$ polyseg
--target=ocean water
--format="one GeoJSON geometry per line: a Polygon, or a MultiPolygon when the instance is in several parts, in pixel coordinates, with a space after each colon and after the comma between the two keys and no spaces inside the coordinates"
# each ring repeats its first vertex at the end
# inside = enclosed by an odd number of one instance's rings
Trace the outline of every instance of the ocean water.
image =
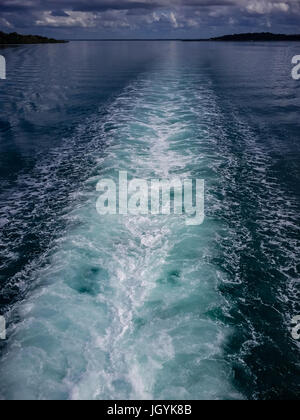
{"type": "Polygon", "coordinates": [[[291,58],[300,53],[299,43],[256,43],[106,42],[88,41],[58,45],[22,46],[1,51],[7,61],[7,80],[0,83],[0,312],[7,320],[7,341],[0,341],[0,399],[297,399],[300,394],[299,344],[291,337],[291,319],[300,313],[299,295],[300,131],[300,83],[291,79],[291,58]],[[206,179],[205,222],[200,226],[187,226],[181,216],[98,216],[96,184],[103,177],[117,178],[119,170],[126,170],[130,176],[144,179],[180,177],[206,179]]]}

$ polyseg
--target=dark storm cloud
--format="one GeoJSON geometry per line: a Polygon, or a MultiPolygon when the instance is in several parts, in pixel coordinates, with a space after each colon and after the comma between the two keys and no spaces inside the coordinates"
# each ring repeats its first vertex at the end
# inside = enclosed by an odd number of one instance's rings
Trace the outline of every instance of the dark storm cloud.
{"type": "Polygon", "coordinates": [[[55,17],[68,17],[69,15],[69,14],[63,11],[52,11],[51,15],[55,17]]]}
{"type": "Polygon", "coordinates": [[[154,10],[158,8],[170,8],[179,6],[202,7],[207,7],[233,5],[237,3],[237,1],[223,0],[189,0],[185,1],[181,0],[160,0],[156,1],[144,0],[139,1],[131,0],[49,0],[0,0],[1,12],[12,12],[22,10],[52,10],[50,9],[60,10],[69,9],[73,11],[96,11],[119,10],[128,10],[135,9],[154,10]]]}
{"type": "Polygon", "coordinates": [[[137,9],[146,10],[154,10],[161,7],[160,3],[151,2],[145,2],[147,1],[142,2],[122,1],[119,0],[115,1],[92,1],[88,3],[83,1],[78,4],[71,9],[74,11],[97,11],[102,12],[100,11],[115,10],[139,10],[137,9]]]}
{"type": "Polygon", "coordinates": [[[82,11],[92,11],[115,10],[131,10],[135,9],[152,10],[162,8],[187,7],[207,7],[220,6],[233,5],[237,3],[235,1],[225,0],[190,0],[186,1],[178,0],[169,0],[147,1],[148,0],[140,1],[113,0],[107,1],[96,0],[87,2],[83,1],[79,1],[78,5],[74,6],[73,10],[82,11]]]}
{"type": "Polygon", "coordinates": [[[116,33],[132,36],[182,36],[208,36],[223,33],[230,33],[238,31],[275,30],[295,31],[295,26],[300,23],[300,0],[137,0],[0,0],[0,30],[17,29],[36,32],[46,32],[52,35],[62,33],[68,36],[86,35],[101,36],[116,33]]]}

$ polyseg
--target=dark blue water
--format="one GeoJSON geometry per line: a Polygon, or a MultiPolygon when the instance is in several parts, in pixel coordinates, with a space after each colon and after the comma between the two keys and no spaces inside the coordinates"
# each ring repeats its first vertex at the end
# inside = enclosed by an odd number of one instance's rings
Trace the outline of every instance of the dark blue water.
{"type": "Polygon", "coordinates": [[[8,322],[8,340],[1,342],[0,377],[0,395],[2,399],[148,399],[281,399],[298,398],[300,389],[299,344],[291,337],[291,319],[300,313],[299,297],[300,121],[300,83],[291,79],[291,58],[300,53],[300,43],[243,44],[156,42],[73,42],[60,45],[24,46],[1,51],[6,58],[8,79],[0,82],[0,253],[0,310],[8,322]],[[96,184],[101,177],[113,177],[120,168],[139,178],[183,176],[206,179],[206,223],[197,227],[187,227],[180,217],[100,217],[96,211],[96,184]]]}

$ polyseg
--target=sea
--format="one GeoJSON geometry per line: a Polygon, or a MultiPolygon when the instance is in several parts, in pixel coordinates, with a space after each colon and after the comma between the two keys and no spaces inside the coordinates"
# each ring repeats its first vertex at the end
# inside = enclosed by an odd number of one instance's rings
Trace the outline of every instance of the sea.
{"type": "Polygon", "coordinates": [[[292,79],[292,58],[300,53],[300,42],[243,43],[159,41],[73,41],[66,44],[24,45],[0,50],[7,62],[7,80],[0,80],[0,313],[6,320],[6,340],[0,340],[0,400],[277,400],[300,399],[300,343],[292,335],[293,319],[300,315],[300,82],[292,79]],[[98,181],[104,178],[116,179],[119,171],[127,171],[129,177],[147,180],[180,178],[205,180],[205,219],[201,225],[188,226],[181,215],[100,215],[96,209],[98,181]]]}

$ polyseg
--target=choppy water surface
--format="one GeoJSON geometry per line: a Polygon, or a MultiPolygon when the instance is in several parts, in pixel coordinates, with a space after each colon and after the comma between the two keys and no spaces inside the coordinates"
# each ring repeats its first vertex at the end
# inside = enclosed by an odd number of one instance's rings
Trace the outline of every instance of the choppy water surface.
{"type": "Polygon", "coordinates": [[[1,310],[8,322],[8,340],[1,343],[0,376],[0,395],[2,399],[273,399],[299,397],[299,345],[291,337],[291,317],[300,314],[299,295],[299,103],[300,84],[291,79],[291,58],[300,51],[299,44],[194,44],[171,42],[83,42],[64,45],[27,46],[4,50],[8,64],[8,80],[0,84],[0,148],[1,200],[0,204],[1,310]],[[205,178],[206,184],[206,218],[204,225],[187,227],[183,217],[99,216],[95,206],[97,198],[96,185],[101,177],[116,178],[119,170],[127,170],[130,176],[147,179],[181,177],[205,178]]]}

